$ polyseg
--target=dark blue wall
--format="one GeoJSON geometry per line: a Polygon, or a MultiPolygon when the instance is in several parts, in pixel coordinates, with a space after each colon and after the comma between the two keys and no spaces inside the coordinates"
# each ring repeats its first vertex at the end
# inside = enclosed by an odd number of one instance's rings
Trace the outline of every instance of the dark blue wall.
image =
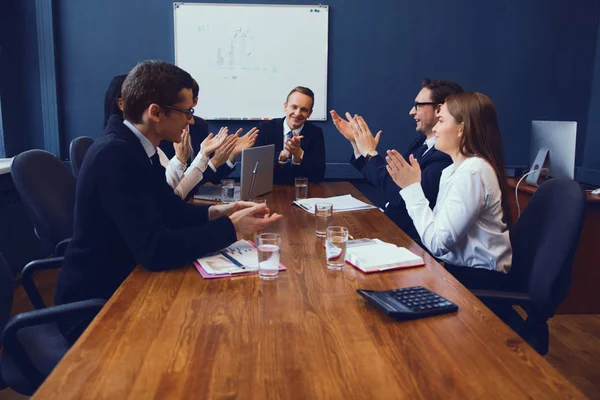
{"type": "MultiPolygon", "coordinates": [[[[456,80],[468,90],[477,90],[488,94],[497,106],[504,138],[507,164],[527,163],[530,119],[577,120],[579,125],[577,166],[583,164],[584,145],[592,142],[586,136],[597,40],[600,6],[597,0],[552,1],[542,0],[485,2],[476,0],[432,0],[425,2],[386,0],[370,3],[356,0],[332,0],[326,3],[330,6],[328,108],[361,113],[374,129],[383,129],[382,148],[403,148],[414,133],[414,124],[408,113],[423,76],[456,80]]],[[[171,0],[108,0],[101,2],[70,0],[55,0],[55,18],[59,104],[64,157],[70,139],[81,135],[96,136],[101,132],[104,90],[112,76],[126,72],[139,60],[153,58],[173,61],[173,16],[171,0]]],[[[346,163],[350,149],[328,121],[320,124],[325,132],[329,163],[346,163]]],[[[23,142],[35,146],[37,132],[21,133],[15,125],[10,129],[32,138],[23,142]]],[[[292,51],[294,46],[311,44],[302,42],[302,28],[298,27],[298,40],[284,51],[292,51]]],[[[313,1],[279,1],[260,1],[270,3],[314,4],[313,1]]],[[[249,123],[231,123],[229,128],[250,127],[249,123]]]]}
{"type": "Polygon", "coordinates": [[[35,0],[24,0],[20,1],[4,2],[0,8],[0,90],[5,144],[7,156],[13,156],[27,149],[43,147],[43,138],[41,114],[40,90],[35,5],[35,0]]]}
{"type": "Polygon", "coordinates": [[[600,148],[600,28],[599,26],[596,52],[595,64],[592,83],[591,82],[592,94],[589,106],[589,112],[585,144],[584,158],[579,169],[577,178],[587,183],[592,183],[596,185],[600,185],[600,158],[599,154],[600,148]]]}

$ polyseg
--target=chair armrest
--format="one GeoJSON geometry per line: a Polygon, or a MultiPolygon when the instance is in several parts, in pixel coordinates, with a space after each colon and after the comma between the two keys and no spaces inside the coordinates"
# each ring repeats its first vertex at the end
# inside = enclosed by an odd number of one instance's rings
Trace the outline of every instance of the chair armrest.
{"type": "Polygon", "coordinates": [[[47,308],[23,313],[12,318],[5,327],[2,338],[2,347],[5,352],[10,352],[21,373],[25,374],[39,385],[46,377],[36,369],[28,354],[18,339],[17,335],[20,329],[56,322],[59,317],[78,315],[84,315],[97,314],[105,304],[105,300],[101,299],[91,299],[47,308]]]}
{"type": "Polygon", "coordinates": [[[35,285],[33,277],[34,272],[38,270],[44,270],[61,268],[64,261],[64,257],[57,257],[53,258],[49,258],[40,260],[36,260],[29,263],[24,267],[21,273],[21,280],[24,288],[29,298],[35,309],[40,309],[47,308],[41,296],[35,285]]]}
{"type": "Polygon", "coordinates": [[[533,304],[533,299],[527,293],[513,292],[509,292],[489,290],[472,290],[472,293],[482,301],[485,303],[487,301],[492,301],[496,303],[503,303],[506,305],[514,305],[527,306],[533,304]]]}
{"type": "Polygon", "coordinates": [[[64,256],[66,249],[71,241],[72,238],[68,238],[61,241],[56,245],[55,250],[55,254],[57,257],[64,256]]]}

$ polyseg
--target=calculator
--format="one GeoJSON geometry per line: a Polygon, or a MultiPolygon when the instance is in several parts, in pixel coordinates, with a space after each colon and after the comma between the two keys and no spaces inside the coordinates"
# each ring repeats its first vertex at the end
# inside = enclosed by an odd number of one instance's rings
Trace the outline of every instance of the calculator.
{"type": "Polygon", "coordinates": [[[454,312],[458,311],[458,306],[445,298],[422,286],[402,288],[386,291],[378,291],[358,289],[357,293],[364,297],[384,311],[385,313],[398,320],[408,320],[454,312]]]}

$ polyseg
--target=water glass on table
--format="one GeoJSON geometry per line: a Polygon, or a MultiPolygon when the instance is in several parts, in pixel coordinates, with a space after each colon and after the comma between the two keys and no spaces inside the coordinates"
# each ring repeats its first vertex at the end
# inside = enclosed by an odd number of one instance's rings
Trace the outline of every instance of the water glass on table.
{"type": "Polygon", "coordinates": [[[259,269],[259,278],[265,280],[272,280],[277,278],[280,262],[280,252],[281,238],[278,234],[272,233],[263,233],[257,236],[257,242],[259,269]]]}
{"type": "Polygon", "coordinates": [[[348,229],[340,226],[331,226],[326,228],[326,257],[327,267],[332,270],[342,270],[345,263],[345,257],[348,238],[348,229]]]}
{"type": "Polygon", "coordinates": [[[221,189],[222,187],[221,199],[223,203],[230,203],[235,201],[235,181],[232,179],[225,179],[221,180],[221,189]]]}
{"type": "Polygon", "coordinates": [[[316,228],[316,235],[320,237],[325,237],[326,233],[326,228],[331,224],[331,220],[333,212],[333,203],[316,203],[315,206],[316,228]]]}
{"type": "Polygon", "coordinates": [[[296,200],[305,199],[308,197],[308,178],[304,177],[299,177],[295,178],[295,198],[296,200]]]}

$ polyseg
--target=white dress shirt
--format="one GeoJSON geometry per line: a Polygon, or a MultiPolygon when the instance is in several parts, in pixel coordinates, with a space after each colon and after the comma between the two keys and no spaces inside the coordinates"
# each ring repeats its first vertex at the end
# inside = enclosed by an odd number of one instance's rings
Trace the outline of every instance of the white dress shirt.
{"type": "Polygon", "coordinates": [[[453,164],[442,171],[437,202],[433,212],[429,207],[429,202],[424,194],[420,183],[412,184],[399,192],[406,204],[407,210],[423,243],[433,255],[453,265],[487,269],[508,273],[512,262],[512,250],[507,226],[502,221],[501,191],[493,168],[482,158],[474,156],[466,159],[458,167],[453,164]]]}
{"type": "MultiPolygon", "coordinates": [[[[293,134],[292,131],[295,131],[299,136],[304,126],[304,124],[298,128],[294,129],[290,128],[288,124],[287,123],[287,116],[283,121],[283,149],[285,149],[286,142],[288,138],[288,134],[290,134],[290,138],[293,134]]],[[[298,162],[296,161],[295,157],[292,156],[292,163],[295,165],[300,165],[302,161],[298,162]]],[[[288,162],[290,160],[289,159],[284,162],[280,161],[279,160],[280,164],[284,164],[288,162]]],[[[301,155],[301,160],[303,159],[304,151],[303,149],[301,155]]]]}

